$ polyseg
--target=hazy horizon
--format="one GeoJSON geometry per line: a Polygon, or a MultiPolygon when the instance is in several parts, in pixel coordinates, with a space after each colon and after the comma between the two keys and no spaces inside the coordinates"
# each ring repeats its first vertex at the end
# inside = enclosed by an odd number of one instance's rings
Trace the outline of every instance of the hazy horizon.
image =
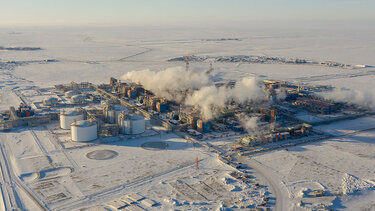
{"type": "Polygon", "coordinates": [[[188,1],[184,0],[180,1],[169,0],[153,2],[128,0],[128,1],[115,0],[109,1],[91,0],[76,0],[56,1],[38,0],[28,1],[24,0],[14,1],[6,0],[1,3],[2,9],[0,16],[0,26],[123,26],[214,26],[228,26],[259,23],[279,23],[283,24],[304,22],[313,23],[349,23],[366,21],[368,25],[375,20],[375,14],[372,10],[375,6],[375,1],[367,0],[332,0],[328,1],[318,0],[313,2],[302,0],[288,0],[250,1],[240,0],[234,1],[212,0],[200,1],[194,0],[188,1]]]}

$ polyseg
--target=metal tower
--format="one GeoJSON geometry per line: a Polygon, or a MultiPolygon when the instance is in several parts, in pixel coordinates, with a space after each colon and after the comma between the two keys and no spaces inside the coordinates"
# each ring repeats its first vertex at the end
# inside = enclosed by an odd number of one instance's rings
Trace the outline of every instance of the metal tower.
{"type": "Polygon", "coordinates": [[[186,64],[186,71],[190,70],[189,69],[189,55],[187,54],[185,58],[186,64]]]}

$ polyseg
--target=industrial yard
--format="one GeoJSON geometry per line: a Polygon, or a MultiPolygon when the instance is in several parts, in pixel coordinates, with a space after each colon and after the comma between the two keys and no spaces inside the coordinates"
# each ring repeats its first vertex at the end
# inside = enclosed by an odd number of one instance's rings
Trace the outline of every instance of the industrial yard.
{"type": "MultiPolygon", "coordinates": [[[[117,47],[103,36],[92,31],[101,42],[82,41],[83,35],[70,34],[68,41],[60,34],[58,45],[77,50],[66,56],[46,34],[42,46],[28,47],[28,43],[18,43],[19,47],[3,47],[0,56],[0,105],[1,187],[0,210],[224,210],[371,210],[375,187],[374,168],[374,99],[369,85],[375,71],[371,63],[371,55],[355,59],[332,47],[338,55],[327,58],[304,50],[274,49],[270,44],[290,45],[288,38],[256,38],[257,44],[253,43],[254,38],[176,39],[173,34],[163,40],[144,38],[144,43],[130,36],[128,41],[118,41],[117,46],[126,42],[127,47],[117,47]],[[257,46],[267,46],[264,54],[257,46]],[[189,52],[183,51],[185,45],[191,46],[189,52]],[[337,77],[344,81],[349,83],[339,83],[337,77]],[[246,50],[245,44],[254,48],[246,50]]],[[[295,40],[299,45],[313,45],[305,38],[295,40]]],[[[34,34],[25,34],[26,37],[39,37],[34,34]]],[[[8,40],[16,35],[6,34],[8,40]]],[[[326,45],[331,39],[325,38],[326,45]]]]}
{"type": "MultiPolygon", "coordinates": [[[[324,91],[331,91],[332,87],[295,85],[286,81],[270,80],[257,81],[248,87],[249,91],[255,89],[262,94],[253,99],[244,97],[241,102],[235,97],[228,97],[223,105],[211,104],[207,107],[190,105],[186,99],[201,91],[193,88],[182,91],[169,89],[167,97],[161,97],[156,94],[166,95],[160,90],[147,90],[141,84],[130,81],[124,82],[118,79],[111,77],[107,83],[97,85],[88,82],[78,83],[60,84],[50,88],[17,91],[21,101],[18,108],[11,107],[2,112],[1,128],[7,139],[19,139],[19,141],[7,143],[11,149],[24,149],[24,151],[12,151],[14,170],[25,190],[32,195],[35,202],[50,209],[68,210],[77,207],[92,208],[89,202],[95,204],[95,209],[117,209],[135,207],[139,209],[158,209],[180,203],[184,200],[202,202],[220,199],[221,203],[209,205],[242,208],[273,207],[267,186],[261,186],[239,161],[246,155],[252,156],[267,151],[323,140],[337,136],[326,131],[319,126],[348,119],[354,119],[371,114],[371,110],[353,106],[349,103],[335,102],[318,95],[324,91]],[[175,201],[159,202],[156,193],[128,192],[138,185],[147,182],[155,183],[155,178],[161,182],[156,189],[170,187],[164,190],[175,197],[175,201]],[[183,172],[194,168],[192,175],[186,177],[183,172]],[[127,194],[136,194],[137,199],[126,198],[127,194]],[[26,136],[34,140],[34,144],[24,141],[26,136]],[[175,177],[167,179],[172,172],[175,177]],[[120,197],[111,201],[114,196],[120,197]],[[26,126],[29,130],[21,129],[26,126]]],[[[235,91],[240,86],[246,86],[243,81],[231,81],[227,83],[216,83],[211,87],[226,92],[235,91]]],[[[186,74],[197,74],[189,71],[189,57],[186,55],[186,74]]],[[[331,195],[324,206],[328,206],[332,200],[331,195]]],[[[323,191],[338,194],[329,189],[323,191]]]]}

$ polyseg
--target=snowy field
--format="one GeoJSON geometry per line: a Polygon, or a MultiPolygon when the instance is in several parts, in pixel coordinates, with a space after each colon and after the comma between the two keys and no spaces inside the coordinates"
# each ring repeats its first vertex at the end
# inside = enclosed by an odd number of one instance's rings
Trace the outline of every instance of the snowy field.
{"type": "Polygon", "coordinates": [[[364,210],[368,207],[374,206],[374,201],[369,201],[365,200],[367,194],[374,195],[373,191],[375,186],[374,138],[375,134],[375,118],[365,118],[361,119],[348,121],[325,126],[322,130],[341,137],[333,138],[319,142],[302,145],[252,157],[254,159],[267,168],[272,170],[282,183],[287,188],[289,196],[294,202],[295,209],[302,206],[309,208],[317,209],[322,201],[327,201],[326,203],[333,209],[340,208],[344,208],[348,210],[364,210]],[[325,190],[327,197],[321,197],[318,201],[311,199],[310,192],[316,190],[325,190]],[[367,131],[352,133],[356,131],[370,128],[374,128],[367,131]],[[307,203],[301,205],[300,201],[307,203]]]}
{"type": "MultiPolygon", "coordinates": [[[[172,209],[185,210],[206,210],[226,207],[235,210],[245,207],[259,207],[265,195],[283,201],[282,209],[299,210],[318,208],[322,203],[333,209],[360,210],[374,210],[375,187],[375,130],[356,131],[375,127],[375,118],[371,117],[325,125],[318,129],[336,136],[330,139],[257,155],[251,161],[253,181],[248,186],[228,176],[234,169],[219,162],[214,153],[209,152],[173,134],[164,133],[150,137],[71,149],[62,149],[45,127],[22,128],[6,133],[0,132],[1,147],[9,165],[2,161],[1,171],[15,172],[0,178],[2,193],[16,191],[17,204],[27,210],[39,210],[38,206],[24,190],[28,190],[50,210],[98,209],[102,208],[115,209],[108,203],[135,192],[157,204],[151,209],[140,200],[134,204],[145,209],[164,210],[172,209]],[[114,156],[106,160],[92,160],[85,155],[98,150],[115,150],[114,156]],[[147,142],[160,142],[169,144],[167,150],[146,150],[140,146],[147,142]],[[318,200],[309,196],[313,190],[324,190],[327,194],[318,200]],[[272,184],[276,184],[283,194],[279,196],[272,184]],[[199,170],[195,166],[195,158],[199,158],[199,170]],[[255,183],[268,185],[256,188],[255,183]]],[[[158,71],[169,67],[184,66],[184,62],[167,62],[171,58],[180,57],[187,54],[203,56],[231,56],[240,55],[271,56],[289,58],[303,58],[321,61],[331,61],[354,65],[360,64],[375,66],[375,32],[369,28],[358,30],[309,30],[284,29],[271,31],[258,29],[246,30],[194,29],[86,28],[62,28],[0,28],[0,47],[36,47],[42,49],[29,51],[0,50],[0,111],[20,104],[19,91],[26,96],[36,87],[44,88],[63,83],[88,81],[94,83],[108,83],[110,76],[119,78],[128,71],[148,69],[158,71]],[[222,38],[238,38],[235,40],[219,40],[222,38]]],[[[375,108],[375,89],[373,85],[375,68],[351,69],[303,65],[277,64],[213,63],[213,81],[237,80],[247,76],[285,80],[294,82],[333,86],[343,88],[361,99],[353,98],[355,102],[363,102],[375,108]]],[[[209,63],[190,62],[190,69],[194,71],[208,71],[209,63]]],[[[224,145],[232,141],[218,140],[214,145],[224,145]]],[[[3,201],[13,201],[11,197],[3,201]]],[[[271,199],[270,206],[275,206],[271,199]]]]}

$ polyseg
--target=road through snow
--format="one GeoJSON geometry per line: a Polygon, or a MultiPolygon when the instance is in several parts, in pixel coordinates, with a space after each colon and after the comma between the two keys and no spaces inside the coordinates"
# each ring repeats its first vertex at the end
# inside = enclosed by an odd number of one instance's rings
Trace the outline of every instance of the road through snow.
{"type": "Polygon", "coordinates": [[[240,156],[236,158],[241,162],[245,164],[249,167],[253,169],[262,177],[268,182],[271,188],[274,192],[276,199],[275,211],[282,211],[289,210],[290,205],[289,200],[289,195],[288,191],[284,185],[282,185],[281,181],[270,171],[269,171],[258,162],[254,160],[249,158],[249,157],[240,156]]]}

